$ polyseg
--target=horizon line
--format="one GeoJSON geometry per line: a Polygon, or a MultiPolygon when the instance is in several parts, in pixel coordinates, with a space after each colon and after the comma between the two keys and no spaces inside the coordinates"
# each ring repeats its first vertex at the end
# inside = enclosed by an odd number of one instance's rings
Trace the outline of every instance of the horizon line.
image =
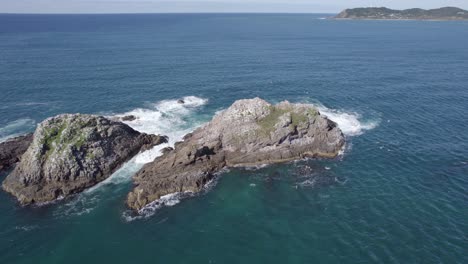
{"type": "Polygon", "coordinates": [[[50,13],[38,13],[16,12],[12,13],[6,12],[0,12],[0,15],[121,15],[144,14],[148,14],[146,15],[153,14],[309,14],[330,15],[339,14],[334,12],[333,13],[325,12],[250,12],[245,12],[126,12],[118,13],[120,12],[100,13],[89,13],[85,12],[75,13],[54,13],[56,12],[50,13]]]}
{"type": "Polygon", "coordinates": [[[386,8],[394,10],[401,11],[413,9],[421,9],[426,11],[445,8],[456,8],[464,10],[465,9],[455,6],[447,5],[449,6],[445,6],[430,8],[418,8],[418,7],[403,9],[397,9],[391,8],[384,6],[375,6],[349,7],[338,11],[328,12],[317,12],[313,11],[309,12],[298,12],[294,11],[286,12],[256,11],[194,11],[154,12],[71,12],[8,12],[0,12],[0,15],[115,15],[138,14],[328,14],[332,15],[334,14],[338,14],[344,10],[350,9],[365,8],[386,8]]]}

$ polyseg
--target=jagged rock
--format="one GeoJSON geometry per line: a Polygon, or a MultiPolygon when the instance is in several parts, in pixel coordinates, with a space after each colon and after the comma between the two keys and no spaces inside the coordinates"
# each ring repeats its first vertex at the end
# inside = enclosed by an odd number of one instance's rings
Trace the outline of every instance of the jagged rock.
{"type": "Polygon", "coordinates": [[[166,147],[162,149],[161,152],[163,155],[167,153],[168,153],[174,149],[171,147],[166,147]]]}
{"type": "Polygon", "coordinates": [[[112,121],[101,116],[74,114],[64,114],[46,120],[39,124],[34,134],[32,143],[22,157],[20,162],[2,184],[3,189],[17,197],[21,204],[26,204],[51,201],[83,190],[94,185],[108,177],[125,162],[131,158],[141,150],[167,141],[167,138],[153,135],[149,135],[137,132],[127,125],[119,122],[112,121]]]}
{"type": "Polygon", "coordinates": [[[128,116],[124,116],[120,119],[123,121],[132,121],[136,120],[136,116],[132,115],[126,115],[128,116]]]}
{"type": "Polygon", "coordinates": [[[178,192],[198,192],[212,179],[214,175],[224,167],[248,166],[289,161],[309,157],[322,157],[331,158],[336,157],[345,143],[343,134],[334,122],[319,113],[314,107],[304,104],[292,104],[286,101],[273,106],[262,99],[256,98],[236,101],[231,107],[215,116],[211,122],[184,137],[184,141],[176,143],[174,150],[166,149],[163,155],[157,158],[152,162],[145,165],[134,177],[135,189],[127,196],[127,203],[129,207],[137,210],[167,194],[178,192]]]}
{"type": "Polygon", "coordinates": [[[185,101],[181,99],[180,99],[176,102],[179,104],[185,104],[185,101]]]}
{"type": "Polygon", "coordinates": [[[113,121],[118,122],[133,121],[137,119],[137,117],[133,115],[128,115],[124,116],[120,116],[106,117],[109,119],[113,121]]]}
{"type": "Polygon", "coordinates": [[[31,133],[26,135],[13,138],[1,143],[0,144],[0,172],[8,169],[19,161],[21,156],[27,149],[31,143],[33,138],[33,134],[31,133]]]}

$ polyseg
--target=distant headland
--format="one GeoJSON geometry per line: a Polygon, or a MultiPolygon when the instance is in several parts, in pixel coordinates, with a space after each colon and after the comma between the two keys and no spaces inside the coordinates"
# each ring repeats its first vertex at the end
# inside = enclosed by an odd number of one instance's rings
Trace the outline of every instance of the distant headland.
{"type": "Polygon", "coordinates": [[[446,7],[435,9],[426,10],[417,8],[402,10],[395,10],[383,7],[377,8],[372,7],[368,8],[360,8],[346,9],[333,18],[336,19],[372,19],[381,20],[379,19],[388,20],[468,20],[468,11],[454,7],[446,7]]]}

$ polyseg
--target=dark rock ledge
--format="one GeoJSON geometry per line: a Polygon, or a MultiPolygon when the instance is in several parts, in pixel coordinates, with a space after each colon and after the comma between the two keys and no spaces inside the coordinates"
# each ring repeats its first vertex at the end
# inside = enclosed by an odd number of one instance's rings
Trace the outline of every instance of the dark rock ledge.
{"type": "Polygon", "coordinates": [[[33,139],[33,133],[13,138],[1,143],[0,144],[0,172],[7,170],[14,166],[19,161],[21,156],[24,154],[31,143],[33,139]]]}

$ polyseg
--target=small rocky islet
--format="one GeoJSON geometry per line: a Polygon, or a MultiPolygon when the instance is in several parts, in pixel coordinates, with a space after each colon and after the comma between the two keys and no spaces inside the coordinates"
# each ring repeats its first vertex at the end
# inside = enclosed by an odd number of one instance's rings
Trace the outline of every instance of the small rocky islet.
{"type": "Polygon", "coordinates": [[[48,202],[80,192],[104,180],[123,164],[139,152],[168,141],[165,137],[145,134],[134,130],[126,124],[113,121],[101,116],[78,114],[64,114],[47,119],[38,125],[28,148],[19,158],[19,162],[11,173],[7,176],[2,185],[3,189],[16,197],[21,204],[41,203],[48,202]]]}
{"type": "MultiPolygon", "coordinates": [[[[237,100],[227,109],[219,113],[208,123],[185,136],[183,140],[170,147],[163,149],[162,154],[153,161],[143,166],[133,177],[134,188],[127,196],[127,206],[137,212],[165,195],[175,193],[198,193],[218,172],[227,167],[237,167],[286,162],[310,157],[331,158],[338,156],[345,144],[345,137],[337,124],[323,115],[313,106],[306,104],[294,104],[286,101],[273,105],[260,98],[237,100]]],[[[122,165],[140,152],[167,142],[167,137],[159,135],[150,135],[136,131],[119,120],[112,120],[101,116],[77,114],[64,114],[47,119],[40,123],[33,134],[15,138],[0,144],[0,170],[15,167],[2,183],[3,189],[15,196],[22,205],[47,202],[78,193],[106,179],[122,165]]]]}

